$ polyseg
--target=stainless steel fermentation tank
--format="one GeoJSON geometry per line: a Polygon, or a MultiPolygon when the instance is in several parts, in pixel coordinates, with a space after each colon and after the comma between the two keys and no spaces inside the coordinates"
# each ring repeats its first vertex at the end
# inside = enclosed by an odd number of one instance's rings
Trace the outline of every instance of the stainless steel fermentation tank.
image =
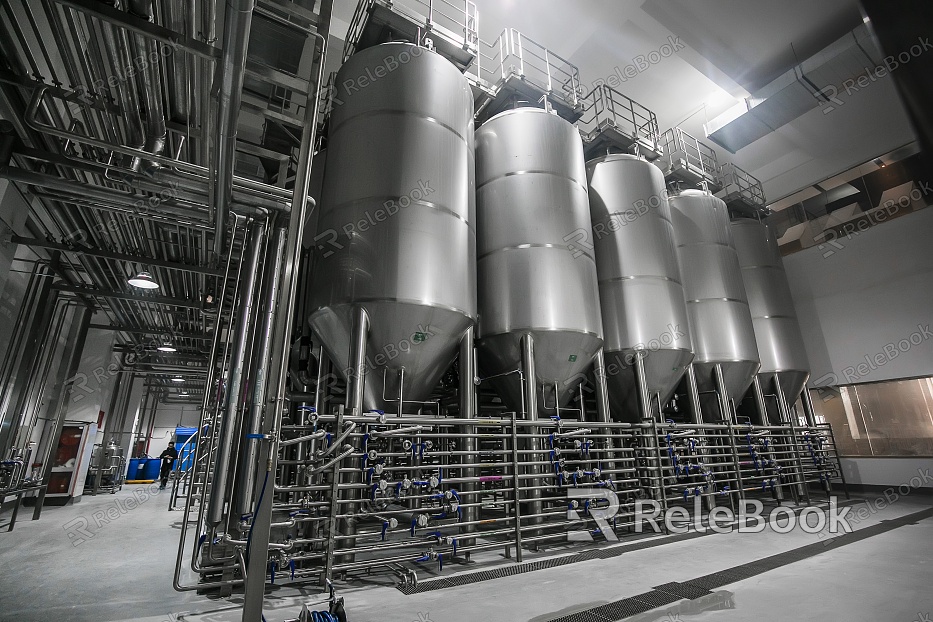
{"type": "Polygon", "coordinates": [[[348,408],[397,409],[402,401],[424,401],[457,354],[458,341],[476,318],[476,301],[473,157],[473,99],[467,80],[450,62],[430,51],[407,43],[390,43],[367,48],[348,59],[336,76],[336,96],[331,119],[312,280],[310,324],[339,372],[349,377],[348,408]],[[366,376],[360,383],[358,369],[366,376]]]}
{"type": "Polygon", "coordinates": [[[607,384],[615,417],[631,421],[658,412],[657,402],[664,404],[670,399],[693,356],[683,288],[675,249],[671,217],[662,171],[654,165],[632,155],[612,154],[587,162],[590,207],[605,338],[604,353],[607,384]]]}
{"type": "Polygon", "coordinates": [[[566,405],[584,377],[602,343],[602,325],[599,312],[596,273],[593,251],[572,246],[581,233],[589,237],[590,225],[582,142],[578,130],[568,122],[541,109],[528,107],[506,111],[485,122],[476,132],[478,297],[480,310],[478,352],[480,366],[486,376],[504,374],[493,381],[497,389],[510,408],[520,412],[525,408],[532,419],[540,412],[554,414],[557,407],[566,405]],[[522,366],[526,387],[517,374],[508,374],[522,366]]]}
{"type": "MultiPolygon", "coordinates": [[[[748,300],[734,243],[726,203],[704,191],[687,190],[670,197],[674,234],[687,304],[688,316],[695,355],[693,363],[697,388],[701,391],[716,391],[726,403],[730,399],[739,400],[746,392],[760,366],[760,362],[748,300]]],[[[729,404],[725,403],[721,407],[728,413],[729,404]]]]}
{"type": "Polygon", "coordinates": [[[790,407],[802,391],[809,375],[810,368],[794,305],[776,238],[772,230],[756,220],[743,218],[734,220],[731,226],[743,279],[748,297],[761,364],[757,377],[764,387],[775,395],[783,395],[790,407]]]}

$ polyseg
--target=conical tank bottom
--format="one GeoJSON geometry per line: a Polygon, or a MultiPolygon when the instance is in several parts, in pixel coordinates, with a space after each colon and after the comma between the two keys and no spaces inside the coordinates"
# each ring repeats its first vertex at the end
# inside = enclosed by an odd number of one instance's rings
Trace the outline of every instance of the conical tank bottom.
{"type": "MultiPolygon", "coordinates": [[[[726,362],[718,362],[722,369],[724,382],[730,397],[738,403],[744,396],[748,390],[760,366],[759,361],[730,361],[726,362]]],[[[698,391],[717,391],[714,371],[716,363],[710,362],[694,362],[698,391]]]]}
{"type": "Polygon", "coordinates": [[[788,407],[792,407],[803,390],[809,376],[809,372],[801,370],[787,370],[776,372],[762,372],[758,374],[763,391],[767,394],[775,394],[774,378],[778,377],[780,381],[782,390],[788,403],[788,407]]]}
{"type": "MultiPolygon", "coordinates": [[[[396,411],[400,385],[403,384],[403,398],[407,403],[427,400],[443,374],[456,357],[460,337],[472,323],[471,319],[459,311],[413,303],[378,301],[364,304],[370,321],[365,365],[364,408],[396,411]],[[404,380],[401,372],[404,367],[404,380]]],[[[350,360],[352,305],[338,305],[322,309],[311,316],[310,323],[340,376],[347,380],[350,360]]]]}
{"type": "MultiPolygon", "coordinates": [[[[554,414],[557,405],[566,406],[583,381],[596,353],[602,345],[602,339],[593,333],[537,330],[529,331],[534,341],[535,364],[539,414],[554,414]]],[[[479,362],[484,376],[503,374],[517,369],[522,358],[521,345],[522,333],[515,332],[489,336],[478,340],[479,362]]],[[[509,408],[519,413],[523,410],[521,377],[516,373],[500,377],[491,381],[498,394],[509,408]]]]}
{"type": "MultiPolygon", "coordinates": [[[[611,406],[616,418],[628,422],[638,422],[641,418],[637,380],[634,364],[636,354],[634,350],[605,352],[605,371],[611,406]]],[[[688,350],[676,349],[663,349],[656,351],[648,351],[644,361],[644,365],[649,394],[659,395],[662,404],[667,403],[672,397],[687,367],[693,358],[693,353],[688,350]]]]}

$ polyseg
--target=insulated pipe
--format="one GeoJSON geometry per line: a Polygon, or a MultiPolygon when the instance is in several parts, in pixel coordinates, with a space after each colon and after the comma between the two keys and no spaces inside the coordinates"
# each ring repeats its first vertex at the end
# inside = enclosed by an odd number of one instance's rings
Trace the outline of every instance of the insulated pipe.
{"type": "MultiPolygon", "coordinates": [[[[127,135],[125,145],[135,150],[142,150],[145,146],[142,121],[139,110],[139,101],[136,91],[136,84],[134,80],[122,80],[117,83],[116,87],[127,135]]],[[[114,24],[102,24],[103,46],[106,50],[110,59],[109,75],[120,75],[134,66],[127,31],[114,24]]],[[[141,158],[133,157],[129,168],[134,171],[138,170],[141,158]]],[[[100,0],[104,4],[114,7],[114,0],[100,0]]]]}
{"type": "MultiPolygon", "coordinates": [[[[538,416],[537,385],[534,352],[534,338],[530,333],[526,333],[521,338],[522,361],[525,416],[527,421],[532,422],[537,421],[538,416]]],[[[528,491],[529,501],[528,505],[531,514],[540,514],[543,507],[540,490],[533,489],[528,491]]],[[[534,437],[526,440],[526,448],[531,451],[532,460],[537,461],[537,452],[541,450],[538,438],[534,437]]],[[[526,472],[536,476],[539,472],[538,466],[529,465],[526,472]]],[[[532,486],[537,487],[539,483],[536,478],[531,480],[532,486]]],[[[532,434],[538,433],[538,429],[531,427],[532,434]]],[[[539,522],[536,518],[533,522],[539,522]]]]}
{"type": "MultiPolygon", "coordinates": [[[[190,72],[187,62],[187,54],[179,48],[173,51],[166,59],[166,66],[167,80],[171,95],[169,99],[170,109],[170,116],[173,120],[193,126],[198,126],[198,119],[191,114],[197,108],[190,106],[189,98],[200,91],[187,82],[186,78],[190,72]]],[[[167,15],[170,29],[186,36],[190,36],[196,33],[194,11],[188,11],[187,0],[169,0],[167,15]]]]}
{"type": "Polygon", "coordinates": [[[246,279],[240,304],[240,313],[225,391],[226,403],[220,421],[219,437],[208,511],[208,521],[215,528],[219,525],[223,518],[230,459],[233,453],[234,435],[239,412],[240,395],[248,346],[259,260],[261,256],[264,229],[262,225],[257,225],[252,228],[249,240],[250,253],[246,269],[246,279]]]}
{"type": "MultiPolygon", "coordinates": [[[[139,105],[145,110],[146,126],[146,135],[145,150],[157,155],[164,151],[166,140],[166,124],[163,103],[162,84],[158,61],[160,57],[158,45],[155,40],[137,33],[134,38],[137,58],[143,58],[149,61],[137,75],[137,84],[140,91],[139,105]]],[[[128,12],[149,22],[153,22],[152,7],[152,0],[128,0],[128,12]]]]}
{"type": "MultiPolygon", "coordinates": [[[[472,419],[476,417],[476,376],[475,349],[474,339],[475,329],[471,325],[461,337],[459,353],[459,414],[461,418],[472,419]]],[[[465,435],[462,442],[462,449],[466,454],[463,459],[464,464],[474,465],[477,460],[477,440],[475,436],[475,425],[458,426],[460,433],[465,435]]],[[[479,507],[472,506],[463,508],[463,520],[468,523],[472,523],[479,519],[479,507]]],[[[462,469],[462,476],[471,478],[478,476],[478,469],[471,466],[462,469]]],[[[478,489],[473,482],[463,487],[463,492],[472,494],[478,489]]],[[[472,533],[476,531],[475,523],[461,528],[461,533],[472,533]]],[[[468,546],[474,544],[474,539],[464,540],[464,545],[468,546]]]]}
{"type": "Polygon", "coordinates": [[[238,117],[244,83],[247,54],[254,4],[254,0],[226,0],[223,42],[223,53],[219,67],[220,77],[217,120],[213,160],[216,177],[212,200],[213,213],[215,220],[214,254],[218,257],[223,256],[226,245],[227,214],[232,193],[238,117]]]}
{"type": "Polygon", "coordinates": [[[281,264],[284,256],[285,240],[285,228],[277,228],[275,232],[273,253],[266,255],[266,274],[263,280],[266,285],[263,289],[264,305],[260,338],[254,358],[254,368],[252,392],[249,413],[244,426],[243,452],[237,475],[238,514],[245,514],[252,511],[255,482],[256,465],[258,460],[258,439],[249,437],[260,434],[267,382],[267,362],[272,355],[272,339],[275,315],[275,304],[281,284],[281,264]]]}

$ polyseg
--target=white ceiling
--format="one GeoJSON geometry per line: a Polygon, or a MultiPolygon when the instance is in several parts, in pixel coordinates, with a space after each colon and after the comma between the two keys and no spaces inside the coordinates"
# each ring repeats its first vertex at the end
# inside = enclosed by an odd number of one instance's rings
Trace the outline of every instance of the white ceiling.
{"type": "MultiPolygon", "coordinates": [[[[794,65],[795,59],[804,60],[858,25],[862,21],[857,0],[476,0],[481,38],[491,41],[506,27],[513,27],[577,65],[585,88],[633,62],[636,56],[649,54],[675,37],[687,46],[617,87],[619,91],[656,112],[662,131],[676,124],[703,140],[703,125],[794,65]]],[[[848,96],[838,84],[844,104],[826,115],[818,107],[733,155],[717,146],[720,162],[733,162],[762,180],[768,200],[776,200],[914,140],[914,136],[890,77],[885,77],[848,96]]],[[[352,0],[335,1],[335,29],[346,28],[356,3],[352,0]]]]}

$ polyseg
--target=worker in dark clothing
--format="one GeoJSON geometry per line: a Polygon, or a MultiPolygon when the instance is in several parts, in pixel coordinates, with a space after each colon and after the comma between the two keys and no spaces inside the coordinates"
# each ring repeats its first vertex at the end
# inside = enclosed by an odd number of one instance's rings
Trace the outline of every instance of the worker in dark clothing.
{"type": "Polygon", "coordinates": [[[173,468],[175,460],[178,458],[178,454],[177,450],[171,442],[170,442],[167,448],[161,453],[159,457],[162,461],[160,475],[160,490],[165,489],[168,481],[169,475],[173,468]]]}

